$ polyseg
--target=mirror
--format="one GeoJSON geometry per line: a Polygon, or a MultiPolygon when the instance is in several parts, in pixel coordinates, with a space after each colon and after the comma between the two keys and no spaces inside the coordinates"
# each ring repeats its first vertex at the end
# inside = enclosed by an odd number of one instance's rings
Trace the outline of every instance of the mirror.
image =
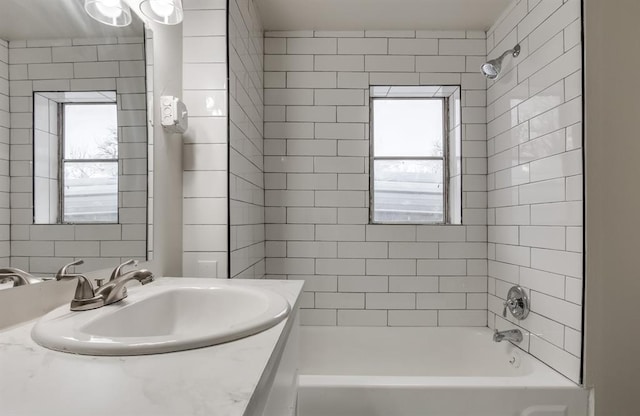
{"type": "MultiPolygon", "coordinates": [[[[150,90],[147,80],[150,33],[133,12],[133,24],[123,28],[110,27],[96,22],[85,13],[82,0],[61,2],[48,0],[4,0],[0,6],[0,268],[14,267],[40,277],[50,277],[64,264],[82,258],[86,262],[74,270],[80,272],[113,267],[130,258],[142,261],[147,259],[148,210],[149,137],[146,92],[150,90]],[[96,114],[101,111],[109,116],[112,124],[107,126],[96,114]],[[96,138],[99,124],[109,139],[96,138]]],[[[0,277],[0,289],[14,287],[14,282],[0,277]]]]}

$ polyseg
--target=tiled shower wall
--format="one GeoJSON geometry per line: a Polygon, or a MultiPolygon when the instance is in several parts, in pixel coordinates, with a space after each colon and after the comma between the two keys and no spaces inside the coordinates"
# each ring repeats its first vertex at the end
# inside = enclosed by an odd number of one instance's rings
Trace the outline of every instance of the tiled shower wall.
{"type": "Polygon", "coordinates": [[[11,107],[11,265],[37,274],[50,274],[63,264],[78,258],[85,259],[84,271],[111,267],[128,258],[146,259],[146,253],[147,193],[145,68],[143,38],[131,38],[67,39],[11,41],[9,45],[9,68],[11,107]],[[33,91],[102,91],[116,91],[118,102],[119,146],[119,224],[33,225],[32,189],[33,91]]]}
{"type": "Polygon", "coordinates": [[[253,1],[249,0],[230,0],[229,5],[229,117],[230,121],[229,168],[230,193],[229,197],[230,211],[230,249],[231,277],[246,278],[263,278],[265,273],[264,179],[263,144],[263,47],[264,39],[262,25],[253,1]]]}
{"type": "Polygon", "coordinates": [[[499,81],[489,84],[487,93],[488,139],[488,192],[489,326],[503,329],[516,324],[531,333],[520,346],[573,380],[578,381],[580,374],[582,298],[583,203],[582,188],[582,122],[581,25],[579,0],[555,0],[533,1],[519,0],[509,9],[488,33],[487,44],[489,58],[495,58],[519,42],[523,51],[517,59],[507,58],[499,81]],[[532,311],[525,320],[518,322],[509,316],[509,322],[502,318],[503,301],[509,287],[517,283],[529,291],[532,311]]]}
{"type": "Polygon", "coordinates": [[[352,325],[487,326],[486,139],[486,79],[477,71],[486,56],[486,36],[484,32],[387,31],[345,32],[300,31],[296,32],[266,32],[265,38],[265,211],[267,246],[267,274],[269,278],[305,279],[306,283],[301,313],[302,323],[314,325],[352,325]],[[370,85],[461,85],[462,113],[463,225],[369,225],[369,89],[370,85]]]}
{"type": "Polygon", "coordinates": [[[0,38],[0,263],[8,266],[10,258],[10,188],[9,165],[10,123],[9,72],[8,60],[9,56],[8,51],[8,43],[0,38]]]}
{"type": "Polygon", "coordinates": [[[183,138],[183,276],[228,277],[228,249],[227,188],[228,184],[227,163],[227,122],[226,1],[212,1],[184,0],[183,5],[185,12],[183,27],[183,99],[189,111],[189,127],[183,138]]]}
{"type": "Polygon", "coordinates": [[[154,159],[154,152],[153,148],[154,142],[154,103],[153,99],[154,77],[154,50],[153,33],[151,29],[145,27],[145,40],[146,88],[147,110],[147,172],[148,176],[147,181],[148,186],[147,195],[147,258],[149,261],[153,260],[154,247],[153,246],[153,239],[154,235],[153,228],[153,216],[154,212],[153,207],[154,159]]]}

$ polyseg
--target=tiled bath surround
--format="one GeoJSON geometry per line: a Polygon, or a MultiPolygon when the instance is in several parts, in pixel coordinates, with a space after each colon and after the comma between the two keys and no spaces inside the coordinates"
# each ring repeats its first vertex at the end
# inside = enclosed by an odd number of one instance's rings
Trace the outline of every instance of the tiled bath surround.
{"type": "Polygon", "coordinates": [[[11,265],[38,274],[50,274],[58,267],[77,258],[86,260],[82,270],[92,270],[114,266],[129,258],[146,259],[146,229],[147,169],[144,40],[140,38],[65,39],[43,40],[11,41],[8,48],[11,110],[11,265]],[[33,91],[95,91],[116,91],[118,100],[119,146],[119,224],[34,225],[32,201],[33,91]]]}
{"type": "Polygon", "coordinates": [[[576,382],[580,376],[582,309],[582,224],[582,72],[580,0],[558,0],[530,1],[522,0],[514,3],[488,32],[487,47],[489,58],[497,57],[517,43],[521,43],[522,53],[518,58],[506,60],[501,78],[488,85],[487,95],[488,139],[488,191],[489,326],[503,329],[516,324],[532,334],[520,346],[576,382]],[[508,288],[516,283],[529,290],[532,311],[525,321],[517,322],[509,316],[509,323],[502,318],[502,304],[508,288]]]}
{"type": "Polygon", "coordinates": [[[265,37],[265,204],[268,278],[306,279],[301,315],[302,323],[314,325],[486,326],[487,287],[486,170],[486,79],[477,71],[486,56],[485,32],[380,31],[350,32],[301,31],[297,32],[266,32],[265,37]],[[369,89],[370,85],[461,85],[462,111],[462,147],[463,225],[369,225],[369,89]]]}
{"type": "Polygon", "coordinates": [[[189,111],[189,129],[183,136],[183,276],[228,277],[228,250],[227,185],[228,181],[227,150],[227,122],[226,5],[225,1],[209,1],[185,0],[183,4],[185,11],[183,27],[183,99],[189,111]]]}
{"type": "Polygon", "coordinates": [[[254,2],[250,0],[230,0],[229,5],[229,112],[230,127],[229,156],[230,249],[231,277],[246,278],[263,278],[265,273],[264,176],[263,133],[263,56],[264,32],[254,2]]]}
{"type": "Polygon", "coordinates": [[[183,274],[191,276],[257,278],[263,277],[265,266],[263,150],[263,31],[253,2],[242,0],[229,1],[229,81],[227,85],[226,2],[205,3],[193,0],[184,0],[185,16],[183,34],[183,76],[184,100],[189,110],[189,129],[184,136],[184,201],[183,224],[184,236],[183,274]],[[226,263],[229,255],[232,264],[226,263]],[[227,107],[227,91],[230,101],[227,107]]]}
{"type": "Polygon", "coordinates": [[[9,86],[9,61],[8,42],[0,39],[0,261],[7,265],[10,260],[10,184],[9,157],[10,135],[10,109],[9,86]]]}
{"type": "Polygon", "coordinates": [[[268,277],[302,279],[307,281],[301,322],[314,325],[486,325],[502,329],[514,325],[501,318],[503,300],[510,285],[519,284],[529,290],[533,312],[519,325],[533,335],[526,337],[522,347],[577,382],[579,378],[581,339],[582,251],[581,84],[580,5],[578,0],[534,2],[522,0],[513,5],[487,34],[485,50],[476,43],[485,36],[474,32],[267,32],[265,36],[265,196],[268,277]],[[438,85],[462,85],[463,161],[463,226],[368,225],[369,85],[438,85]],[[520,42],[523,53],[516,59],[507,58],[500,80],[486,84],[479,74],[479,66],[520,42]],[[481,317],[488,308],[488,322],[481,317]]]}
{"type": "Polygon", "coordinates": [[[153,160],[154,154],[153,148],[154,140],[154,106],[153,95],[154,79],[153,75],[154,67],[154,55],[153,50],[154,46],[153,39],[153,32],[149,29],[145,27],[145,41],[146,87],[147,109],[147,172],[148,176],[147,181],[148,186],[147,193],[147,258],[149,261],[153,260],[154,253],[153,240],[153,216],[154,212],[153,207],[153,190],[154,176],[153,172],[154,166],[153,160]]]}

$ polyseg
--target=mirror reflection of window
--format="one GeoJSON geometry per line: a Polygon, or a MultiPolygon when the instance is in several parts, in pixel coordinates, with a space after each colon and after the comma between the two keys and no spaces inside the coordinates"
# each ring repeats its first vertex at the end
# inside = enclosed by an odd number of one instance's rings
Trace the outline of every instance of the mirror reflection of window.
{"type": "Polygon", "coordinates": [[[34,157],[34,223],[39,224],[76,223],[118,223],[118,133],[117,106],[114,92],[94,92],[90,93],[36,93],[34,99],[35,114],[34,157]]]}
{"type": "Polygon", "coordinates": [[[117,108],[115,103],[99,104],[70,104],[63,104],[64,109],[62,142],[64,151],[62,161],[63,180],[61,188],[62,192],[62,217],[64,223],[109,222],[117,223],[118,219],[118,151],[117,128],[117,108]]]}

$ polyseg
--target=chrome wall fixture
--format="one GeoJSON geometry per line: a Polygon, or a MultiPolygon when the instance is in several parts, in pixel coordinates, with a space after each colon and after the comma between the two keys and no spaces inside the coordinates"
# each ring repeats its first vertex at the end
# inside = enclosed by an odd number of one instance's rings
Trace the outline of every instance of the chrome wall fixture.
{"type": "Polygon", "coordinates": [[[140,10],[144,16],[156,22],[167,25],[175,25],[181,23],[183,19],[183,9],[181,0],[143,0],[140,6],[140,10]]]}
{"type": "Polygon", "coordinates": [[[507,293],[507,298],[504,304],[503,317],[507,318],[507,310],[518,320],[523,320],[528,316],[530,309],[529,300],[525,290],[519,286],[512,286],[507,293]]]}
{"type": "Polygon", "coordinates": [[[495,59],[491,60],[487,62],[481,66],[481,72],[489,79],[493,80],[497,78],[501,71],[502,67],[502,63],[505,57],[511,54],[514,58],[519,56],[521,49],[520,45],[518,43],[514,48],[509,50],[505,52],[499,57],[495,59]]]}
{"type": "Polygon", "coordinates": [[[129,25],[132,20],[131,11],[128,5],[122,0],[84,0],[84,6],[85,10],[89,16],[101,23],[111,26],[122,27],[129,25]]]}

